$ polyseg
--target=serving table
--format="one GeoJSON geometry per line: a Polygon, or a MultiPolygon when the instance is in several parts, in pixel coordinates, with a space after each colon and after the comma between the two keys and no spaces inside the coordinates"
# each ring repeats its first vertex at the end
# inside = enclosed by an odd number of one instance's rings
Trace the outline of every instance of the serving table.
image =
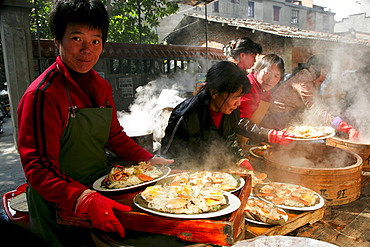
{"type": "MultiPolygon", "coordinates": [[[[173,236],[185,241],[199,243],[204,243],[225,246],[231,246],[236,242],[245,238],[245,227],[244,208],[251,191],[251,178],[249,174],[245,178],[245,184],[240,190],[234,193],[241,200],[241,206],[235,211],[226,215],[205,219],[182,219],[159,216],[143,211],[134,204],[133,200],[136,195],[144,190],[144,188],[137,188],[123,193],[113,192],[101,193],[106,196],[121,203],[132,207],[132,212],[116,212],[117,217],[123,225],[124,229],[142,232],[173,236]]],[[[59,223],[63,224],[87,227],[92,227],[89,221],[72,215],[68,213],[62,208],[58,208],[57,218],[59,223]]]]}

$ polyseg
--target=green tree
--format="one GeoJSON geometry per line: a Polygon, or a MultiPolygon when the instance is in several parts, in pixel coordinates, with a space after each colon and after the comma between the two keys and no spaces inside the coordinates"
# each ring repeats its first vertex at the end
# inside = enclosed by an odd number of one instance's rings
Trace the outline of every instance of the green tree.
{"type": "MultiPolygon", "coordinates": [[[[108,41],[113,42],[142,43],[154,44],[158,43],[158,37],[155,28],[159,26],[160,19],[177,12],[179,8],[177,3],[166,0],[120,0],[116,1],[112,0],[103,0],[103,2],[107,4],[107,9],[110,15],[110,29],[108,35],[108,41]]],[[[35,38],[39,37],[49,39],[52,37],[48,28],[48,16],[52,2],[52,0],[29,0],[33,5],[34,7],[31,13],[31,22],[30,24],[32,37],[35,38]]]]}
{"type": "MultiPolygon", "coordinates": [[[[108,5],[111,6],[110,12],[111,20],[111,29],[109,33],[109,41],[118,42],[141,43],[158,43],[158,36],[155,30],[155,28],[159,26],[159,20],[176,12],[179,8],[176,3],[165,0],[147,0],[143,1],[139,0],[122,0],[108,5]]],[[[111,0],[107,0],[108,3],[111,0]]]]}

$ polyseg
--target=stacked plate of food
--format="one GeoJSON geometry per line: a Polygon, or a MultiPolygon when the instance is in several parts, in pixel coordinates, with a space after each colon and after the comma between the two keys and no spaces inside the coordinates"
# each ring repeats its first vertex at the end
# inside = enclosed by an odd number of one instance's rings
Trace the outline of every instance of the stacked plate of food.
{"type": "Polygon", "coordinates": [[[170,176],[158,182],[153,186],[149,186],[142,192],[135,196],[134,200],[134,204],[145,211],[162,216],[187,219],[204,218],[209,218],[224,215],[233,212],[239,208],[241,204],[239,198],[231,193],[241,188],[245,183],[244,179],[232,175],[227,173],[219,172],[202,171],[191,173],[181,173],[170,176]]]}
{"type": "Polygon", "coordinates": [[[258,224],[265,225],[283,225],[288,219],[288,214],[284,210],[277,207],[273,204],[260,199],[258,197],[250,196],[248,200],[244,210],[247,221],[258,224]]]}
{"type": "Polygon", "coordinates": [[[253,223],[267,225],[282,225],[288,220],[288,216],[286,210],[307,211],[316,210],[324,206],[324,199],[316,192],[310,189],[297,185],[285,183],[270,182],[268,183],[264,183],[256,184],[253,190],[253,196],[250,197],[245,208],[245,212],[246,220],[253,223]]]}
{"type": "Polygon", "coordinates": [[[288,139],[297,140],[305,140],[309,141],[316,140],[322,140],[331,137],[335,135],[335,129],[330,126],[321,126],[317,127],[313,126],[291,126],[285,130],[287,132],[295,136],[293,137],[288,137],[288,139]]]}
{"type": "Polygon", "coordinates": [[[292,184],[272,182],[267,184],[257,184],[254,189],[254,194],[261,199],[265,201],[273,204],[280,208],[292,210],[306,211],[315,210],[320,208],[324,206],[324,200],[319,194],[312,190],[301,186],[292,184]]]}

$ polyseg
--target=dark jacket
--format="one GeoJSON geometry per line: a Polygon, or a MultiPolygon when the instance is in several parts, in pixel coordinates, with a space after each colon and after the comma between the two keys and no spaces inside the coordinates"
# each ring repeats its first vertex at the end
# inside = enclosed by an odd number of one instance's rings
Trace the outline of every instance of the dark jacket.
{"type": "Polygon", "coordinates": [[[176,106],[170,116],[162,143],[161,155],[166,157],[175,159],[175,164],[184,169],[200,168],[205,169],[222,169],[245,158],[243,151],[237,141],[237,134],[239,130],[240,113],[238,109],[227,115],[223,115],[222,121],[220,129],[216,127],[209,112],[208,107],[211,96],[205,91],[201,91],[199,94],[195,95],[176,106]]]}

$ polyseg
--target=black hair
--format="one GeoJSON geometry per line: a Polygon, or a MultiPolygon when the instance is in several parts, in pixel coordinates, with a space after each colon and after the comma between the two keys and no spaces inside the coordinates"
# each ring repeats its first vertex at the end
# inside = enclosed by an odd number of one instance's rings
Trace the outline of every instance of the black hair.
{"type": "Polygon", "coordinates": [[[269,68],[274,65],[276,65],[279,70],[281,74],[281,78],[280,79],[282,80],[284,76],[285,70],[284,66],[284,62],[282,58],[275,54],[267,54],[260,60],[256,63],[255,68],[255,72],[256,74],[260,72],[263,69],[267,67],[268,68],[269,68]]]}
{"type": "Polygon", "coordinates": [[[242,88],[242,95],[250,91],[251,87],[250,81],[246,76],[245,72],[236,65],[236,64],[229,61],[222,61],[213,65],[208,71],[206,77],[206,83],[204,89],[209,93],[212,89],[216,93],[235,93],[242,88]]]}
{"type": "Polygon", "coordinates": [[[321,69],[326,69],[329,71],[331,70],[332,64],[331,60],[328,59],[325,55],[321,54],[315,54],[317,55],[312,55],[307,61],[306,63],[299,63],[297,67],[293,70],[292,74],[286,79],[289,79],[300,71],[304,69],[310,70],[309,69],[312,64],[315,74],[317,79],[319,77],[321,73],[321,69]]]}
{"type": "Polygon", "coordinates": [[[243,37],[238,39],[230,41],[226,46],[225,44],[223,48],[224,54],[228,57],[233,57],[231,58],[237,59],[238,58],[239,54],[243,53],[248,54],[252,53],[257,55],[262,53],[262,48],[260,44],[256,43],[249,38],[247,37],[243,37]]]}
{"type": "Polygon", "coordinates": [[[102,30],[102,40],[104,45],[107,39],[109,24],[109,19],[107,11],[102,2],[98,0],[56,0],[53,5],[50,13],[49,20],[49,27],[53,36],[54,36],[57,41],[61,41],[65,32],[66,28],[68,24],[79,24],[86,25],[91,28],[98,29],[102,30]]]}

